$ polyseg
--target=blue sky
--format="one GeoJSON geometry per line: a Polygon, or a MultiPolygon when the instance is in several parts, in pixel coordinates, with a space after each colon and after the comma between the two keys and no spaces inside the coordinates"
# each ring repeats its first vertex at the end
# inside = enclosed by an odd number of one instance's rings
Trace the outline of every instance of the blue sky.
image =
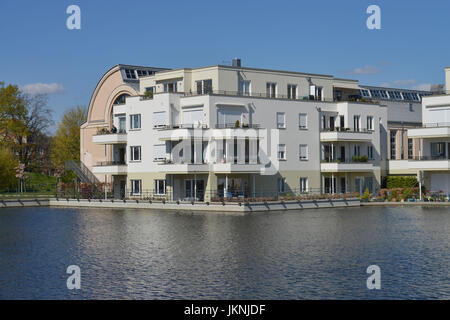
{"type": "Polygon", "coordinates": [[[394,86],[408,88],[423,88],[435,83],[444,83],[444,67],[450,65],[449,18],[450,2],[445,0],[422,1],[412,0],[367,1],[363,0],[327,1],[278,1],[193,0],[189,1],[107,0],[47,0],[43,1],[1,0],[0,5],[0,81],[16,84],[29,90],[50,92],[50,105],[54,112],[54,118],[58,121],[65,110],[78,104],[87,105],[98,80],[106,70],[118,63],[178,68],[230,63],[233,57],[240,57],[245,66],[328,74],[359,80],[362,84],[394,86]],[[71,3],[81,7],[81,30],[67,30],[66,25],[66,9],[71,3]],[[368,30],[366,9],[371,3],[381,7],[381,30],[368,30]]]}

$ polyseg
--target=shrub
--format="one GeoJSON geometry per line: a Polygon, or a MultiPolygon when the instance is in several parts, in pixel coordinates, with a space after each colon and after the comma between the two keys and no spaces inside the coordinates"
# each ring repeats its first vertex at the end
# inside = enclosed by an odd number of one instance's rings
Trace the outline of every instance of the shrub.
{"type": "Polygon", "coordinates": [[[417,186],[418,182],[416,178],[417,177],[409,176],[389,176],[387,177],[386,178],[386,186],[388,189],[397,188],[412,188],[417,186]]]}

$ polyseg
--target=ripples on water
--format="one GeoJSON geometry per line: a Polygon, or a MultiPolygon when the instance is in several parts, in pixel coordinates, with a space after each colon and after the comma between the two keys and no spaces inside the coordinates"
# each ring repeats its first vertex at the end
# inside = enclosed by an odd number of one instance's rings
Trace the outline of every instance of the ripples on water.
{"type": "Polygon", "coordinates": [[[212,213],[175,213],[141,210],[33,208],[0,210],[0,298],[19,299],[110,299],[379,299],[450,299],[450,208],[427,208],[413,207],[377,208],[365,207],[361,208],[326,209],[231,215],[212,213]],[[366,268],[373,263],[381,267],[381,290],[367,290],[366,285],[366,268]],[[81,269],[81,290],[67,290],[66,285],[66,267],[77,264],[81,269]]]}

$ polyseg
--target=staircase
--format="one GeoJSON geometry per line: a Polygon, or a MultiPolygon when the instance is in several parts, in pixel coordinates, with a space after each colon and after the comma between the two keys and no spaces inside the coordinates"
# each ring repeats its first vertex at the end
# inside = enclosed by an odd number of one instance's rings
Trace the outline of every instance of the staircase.
{"type": "Polygon", "coordinates": [[[65,162],[65,169],[68,170],[72,170],[77,176],[80,180],[82,182],[95,184],[100,182],[92,172],[85,166],[83,162],[79,161],[70,160],[65,162]]]}

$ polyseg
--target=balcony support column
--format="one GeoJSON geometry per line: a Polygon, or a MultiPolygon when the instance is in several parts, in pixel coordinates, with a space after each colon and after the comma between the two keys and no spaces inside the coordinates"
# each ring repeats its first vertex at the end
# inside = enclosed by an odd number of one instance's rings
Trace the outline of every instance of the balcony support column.
{"type": "Polygon", "coordinates": [[[237,163],[240,164],[245,164],[245,139],[238,139],[237,142],[237,146],[238,150],[237,154],[238,158],[237,163]]]}
{"type": "Polygon", "coordinates": [[[249,163],[252,164],[256,164],[257,162],[257,140],[255,139],[249,139],[249,163]]]}

